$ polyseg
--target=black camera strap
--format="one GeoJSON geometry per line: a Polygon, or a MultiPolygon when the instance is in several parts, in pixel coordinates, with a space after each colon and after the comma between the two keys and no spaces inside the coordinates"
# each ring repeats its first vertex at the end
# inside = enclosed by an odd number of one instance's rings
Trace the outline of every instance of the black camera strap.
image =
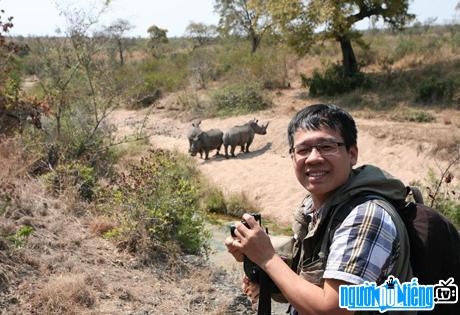
{"type": "Polygon", "coordinates": [[[270,315],[271,313],[271,288],[270,290],[272,280],[269,277],[264,271],[261,271],[259,280],[260,290],[258,306],[258,315],[270,315]]]}

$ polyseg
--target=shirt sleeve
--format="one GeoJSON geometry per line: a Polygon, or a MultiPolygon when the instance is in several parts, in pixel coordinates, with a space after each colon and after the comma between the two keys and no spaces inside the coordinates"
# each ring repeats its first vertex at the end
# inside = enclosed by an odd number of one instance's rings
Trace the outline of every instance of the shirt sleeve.
{"type": "Polygon", "coordinates": [[[372,201],[368,201],[354,208],[338,228],[334,234],[328,257],[326,268],[323,277],[326,279],[333,279],[342,280],[354,284],[360,284],[366,281],[379,283],[387,276],[394,264],[399,253],[399,239],[395,225],[390,215],[381,207],[372,201]]]}

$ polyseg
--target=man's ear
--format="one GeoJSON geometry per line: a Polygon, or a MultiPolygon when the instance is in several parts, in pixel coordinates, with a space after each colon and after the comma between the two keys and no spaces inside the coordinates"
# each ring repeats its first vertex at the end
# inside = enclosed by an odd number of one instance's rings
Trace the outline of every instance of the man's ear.
{"type": "Polygon", "coordinates": [[[296,165],[295,154],[293,152],[291,154],[290,152],[291,163],[292,161],[294,168],[296,165]]]}
{"type": "Polygon", "coordinates": [[[356,144],[354,145],[352,145],[349,150],[351,166],[353,166],[357,164],[358,156],[358,148],[356,144]]]}

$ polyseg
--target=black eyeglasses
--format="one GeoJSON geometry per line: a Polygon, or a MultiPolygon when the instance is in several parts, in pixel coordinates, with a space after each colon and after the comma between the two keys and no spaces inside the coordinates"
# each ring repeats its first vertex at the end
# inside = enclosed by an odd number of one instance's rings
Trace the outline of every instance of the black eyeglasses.
{"type": "Polygon", "coordinates": [[[294,153],[297,158],[308,158],[312,152],[314,147],[317,151],[318,151],[320,155],[325,156],[329,155],[333,155],[337,153],[339,147],[345,145],[345,143],[341,142],[334,142],[330,141],[332,142],[325,142],[314,145],[305,145],[301,144],[292,148],[291,147],[290,153],[294,153]]]}

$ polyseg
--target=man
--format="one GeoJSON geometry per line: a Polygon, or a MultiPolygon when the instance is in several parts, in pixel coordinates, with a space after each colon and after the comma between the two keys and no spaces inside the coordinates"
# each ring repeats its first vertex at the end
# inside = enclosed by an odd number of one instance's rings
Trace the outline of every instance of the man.
{"type": "MultiPolygon", "coordinates": [[[[351,207],[348,214],[344,209],[363,192],[373,193],[393,202],[404,201],[406,194],[405,186],[399,181],[377,168],[369,165],[353,169],[357,162],[358,154],[356,125],[349,113],[334,105],[317,104],[304,108],[295,115],[288,126],[288,138],[294,170],[298,181],[309,193],[296,213],[293,228],[295,242],[293,252],[295,264],[292,269],[276,254],[268,236],[251,215],[244,214],[243,218],[250,228],[241,223],[236,223],[235,238],[229,237],[225,242],[229,252],[239,261],[243,259],[243,254],[263,269],[275,283],[291,306],[291,314],[346,314],[353,313],[339,307],[339,285],[360,284],[365,281],[381,283],[391,274],[398,277],[401,282],[410,279],[411,271],[407,255],[399,255],[400,247],[409,245],[400,243],[400,239],[408,239],[401,236],[396,222],[385,209],[374,200],[368,200],[351,207]],[[340,213],[340,209],[344,214],[339,222],[333,222],[332,213],[340,213]],[[329,242],[328,228],[336,229],[329,242]]],[[[250,282],[245,278],[243,284],[245,293],[255,300],[259,292],[258,286],[250,282]]]]}

